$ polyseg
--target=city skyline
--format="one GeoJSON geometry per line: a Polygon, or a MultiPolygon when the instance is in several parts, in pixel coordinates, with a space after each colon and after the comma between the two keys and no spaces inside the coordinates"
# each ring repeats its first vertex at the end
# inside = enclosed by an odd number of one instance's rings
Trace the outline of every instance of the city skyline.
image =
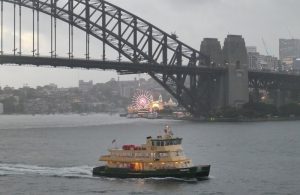
{"type": "MultiPolygon", "coordinates": [[[[265,50],[268,49],[271,55],[278,56],[279,38],[300,38],[300,31],[297,25],[297,8],[300,3],[293,0],[289,0],[284,2],[267,0],[263,1],[249,1],[249,0],[241,2],[232,0],[231,1],[217,0],[210,1],[204,0],[199,1],[191,0],[183,2],[177,0],[173,1],[169,0],[161,1],[156,0],[152,1],[122,0],[109,0],[113,3],[139,16],[169,33],[176,33],[180,40],[199,50],[202,39],[206,37],[217,37],[222,45],[225,37],[229,34],[240,34],[245,38],[247,46],[257,46],[259,53],[266,54],[265,50]],[[266,41],[266,49],[262,42],[262,38],[266,41]]],[[[116,71],[88,70],[76,69],[72,70],[64,69],[26,67],[0,66],[0,84],[2,87],[6,85],[17,87],[22,87],[25,83],[33,87],[50,83],[54,83],[60,86],[65,87],[76,86],[78,80],[92,80],[95,82],[107,82],[111,77],[118,78],[116,71]]],[[[120,80],[130,80],[138,76],[128,75],[126,76],[120,76],[120,80]]],[[[26,28],[26,19],[24,22],[24,28],[26,28]]],[[[46,39],[43,44],[48,44],[46,39]]],[[[9,34],[9,27],[6,34],[9,34]]],[[[139,76],[144,78],[144,75],[139,76]]]]}

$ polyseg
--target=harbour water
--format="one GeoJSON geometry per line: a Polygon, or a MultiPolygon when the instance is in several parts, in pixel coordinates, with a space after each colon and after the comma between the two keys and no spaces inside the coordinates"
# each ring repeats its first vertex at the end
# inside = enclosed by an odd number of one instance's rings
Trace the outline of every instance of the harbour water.
{"type": "Polygon", "coordinates": [[[39,115],[31,116],[20,115],[12,116],[0,115],[0,194],[66,194],[70,195],[83,194],[185,194],[221,195],[225,194],[250,195],[256,194],[267,195],[300,194],[300,121],[244,123],[201,123],[185,121],[165,120],[130,119],[122,118],[116,115],[95,114],[93,115],[39,115]],[[112,140],[116,139],[115,144],[119,146],[126,144],[142,144],[147,136],[161,134],[164,124],[171,125],[173,133],[183,138],[183,145],[186,155],[193,159],[194,164],[211,164],[211,177],[207,180],[196,182],[167,179],[119,179],[97,178],[92,176],[91,171],[93,167],[99,165],[98,157],[106,153],[107,148],[112,147],[112,140]]]}

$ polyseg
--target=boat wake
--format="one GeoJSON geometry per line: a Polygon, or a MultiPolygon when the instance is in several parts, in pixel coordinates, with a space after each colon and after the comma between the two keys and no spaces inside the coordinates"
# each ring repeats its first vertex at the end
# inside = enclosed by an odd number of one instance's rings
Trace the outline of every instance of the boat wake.
{"type": "Polygon", "coordinates": [[[147,178],[144,180],[149,181],[157,181],[164,182],[162,181],[171,182],[169,181],[178,182],[182,182],[193,183],[197,183],[198,181],[197,179],[193,178],[180,178],[168,177],[162,178],[150,177],[152,178],[147,178]]]}
{"type": "Polygon", "coordinates": [[[12,164],[0,163],[0,176],[15,175],[38,175],[47,176],[58,177],[79,178],[93,178],[92,173],[92,167],[86,166],[67,167],[63,167],[57,168],[53,167],[37,166],[33,165],[17,164],[12,164]]]}
{"type": "MultiPolygon", "coordinates": [[[[36,175],[52,177],[76,178],[82,178],[97,179],[100,177],[93,177],[92,172],[93,167],[87,166],[60,167],[51,167],[31,165],[19,164],[0,163],[0,177],[2,176],[17,175],[36,175]]],[[[172,178],[174,177],[158,178],[152,177],[150,178],[145,178],[143,179],[142,180],[150,182],[164,182],[162,181],[169,182],[171,181],[176,182],[180,182],[197,183],[197,179],[172,178]]],[[[113,178],[104,178],[102,179],[109,180],[117,180],[119,179],[113,178]]],[[[142,179],[139,179],[138,179],[133,178],[127,180],[138,181],[142,179]]]]}

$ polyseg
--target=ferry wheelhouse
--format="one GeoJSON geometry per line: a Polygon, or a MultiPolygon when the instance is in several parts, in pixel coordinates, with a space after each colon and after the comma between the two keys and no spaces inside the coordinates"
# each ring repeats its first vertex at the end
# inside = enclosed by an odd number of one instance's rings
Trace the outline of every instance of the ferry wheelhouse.
{"type": "Polygon", "coordinates": [[[146,138],[146,143],[141,145],[125,145],[121,148],[111,148],[108,155],[101,156],[99,160],[106,162],[106,165],[93,168],[93,175],[100,176],[126,178],[135,178],[158,177],[192,178],[202,179],[209,176],[210,169],[210,165],[202,165],[194,166],[191,159],[187,158],[184,154],[182,146],[182,138],[175,137],[169,127],[164,128],[164,135],[153,138],[150,136],[146,138]]]}

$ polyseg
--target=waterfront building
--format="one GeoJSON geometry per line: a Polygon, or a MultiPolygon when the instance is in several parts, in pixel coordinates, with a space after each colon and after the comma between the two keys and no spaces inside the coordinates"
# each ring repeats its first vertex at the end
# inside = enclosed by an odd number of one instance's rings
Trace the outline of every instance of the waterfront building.
{"type": "Polygon", "coordinates": [[[47,100],[43,98],[34,98],[36,99],[31,99],[27,100],[24,104],[24,112],[28,114],[39,114],[50,113],[50,106],[48,104],[47,100]]]}
{"type": "Polygon", "coordinates": [[[92,89],[93,87],[93,81],[91,80],[87,82],[83,81],[84,80],[79,80],[79,90],[85,92],[86,92],[92,89]]]}
{"type": "Polygon", "coordinates": [[[277,58],[273,56],[268,56],[260,55],[259,58],[259,62],[261,70],[270,71],[277,71],[279,66],[279,62],[277,58]]]}
{"type": "Polygon", "coordinates": [[[248,52],[248,68],[254,70],[256,70],[260,69],[260,54],[257,52],[248,52]]]}
{"type": "Polygon", "coordinates": [[[267,56],[263,55],[261,55],[258,51],[257,53],[257,48],[254,46],[247,46],[246,49],[247,49],[248,59],[248,68],[252,70],[258,70],[271,71],[275,71],[279,70],[279,61],[276,57],[268,55],[267,56]]]}
{"type": "Polygon", "coordinates": [[[279,53],[280,59],[284,65],[286,67],[283,69],[287,70],[291,70],[295,69],[294,64],[293,65],[295,57],[296,59],[300,58],[300,39],[279,39],[279,53]]]}
{"type": "Polygon", "coordinates": [[[294,59],[296,58],[292,57],[286,57],[288,58],[284,58],[281,62],[282,62],[282,70],[287,71],[292,71],[293,69],[294,63],[294,59]]]}
{"type": "Polygon", "coordinates": [[[247,53],[257,53],[257,47],[255,46],[246,46],[247,53]]]}
{"type": "Polygon", "coordinates": [[[135,91],[139,86],[140,85],[138,80],[134,79],[136,80],[128,81],[118,81],[119,88],[119,92],[121,97],[131,98],[133,95],[135,91]]]}
{"type": "Polygon", "coordinates": [[[174,108],[178,106],[178,102],[177,104],[176,102],[171,99],[173,98],[171,98],[166,102],[165,101],[164,106],[172,108],[174,108]]]}
{"type": "Polygon", "coordinates": [[[294,60],[293,65],[294,63],[293,70],[299,72],[300,72],[300,58],[294,58],[294,60]]]}

